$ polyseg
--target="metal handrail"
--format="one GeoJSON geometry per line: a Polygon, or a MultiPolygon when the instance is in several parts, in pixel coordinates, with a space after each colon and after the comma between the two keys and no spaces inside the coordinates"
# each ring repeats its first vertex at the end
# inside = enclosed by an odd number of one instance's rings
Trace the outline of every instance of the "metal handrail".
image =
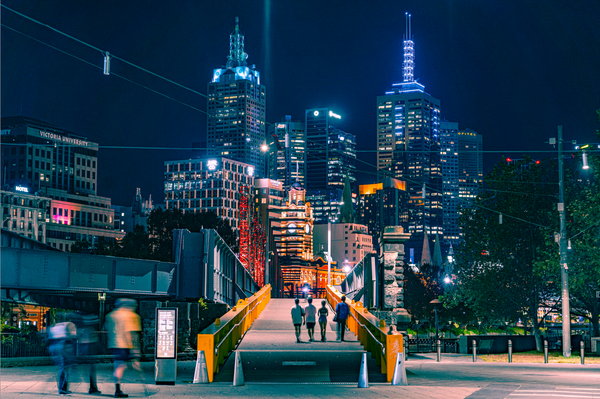
{"type": "Polygon", "coordinates": [[[217,355],[220,347],[223,343],[229,336],[234,330],[236,328],[240,325],[242,324],[242,323],[250,313],[251,312],[266,298],[266,293],[260,300],[255,303],[254,307],[246,312],[246,313],[238,323],[232,327],[226,335],[219,343],[219,344],[215,346],[215,355],[217,355]]]}
{"type": "Polygon", "coordinates": [[[385,356],[385,345],[378,340],[373,334],[364,324],[360,323],[351,311],[350,314],[355,320],[357,324],[358,324],[368,332],[371,336],[382,348],[382,352],[385,356]]]}

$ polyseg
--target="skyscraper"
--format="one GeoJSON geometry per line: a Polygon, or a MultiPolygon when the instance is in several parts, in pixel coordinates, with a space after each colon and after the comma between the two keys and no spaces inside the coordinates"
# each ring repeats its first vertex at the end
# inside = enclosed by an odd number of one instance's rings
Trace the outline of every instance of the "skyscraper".
{"type": "Polygon", "coordinates": [[[412,234],[411,241],[420,242],[414,246],[419,261],[424,231],[433,236],[437,232],[442,233],[442,175],[440,157],[440,101],[424,91],[424,86],[414,79],[414,44],[411,32],[411,16],[407,14],[406,20],[407,24],[404,40],[403,83],[394,84],[392,90],[377,98],[377,162],[379,170],[379,182],[386,177],[393,177],[406,182],[409,196],[409,205],[410,219],[408,232],[412,234]]]}
{"type": "Polygon", "coordinates": [[[263,174],[265,169],[264,156],[260,148],[265,142],[266,96],[266,87],[260,84],[260,75],[254,65],[248,66],[247,62],[248,54],[244,52],[244,38],[239,29],[239,21],[237,17],[235,29],[230,36],[230,50],[225,67],[214,70],[212,79],[207,86],[208,99],[207,112],[207,144],[209,156],[223,157],[255,166],[258,173],[263,174]]]}
{"type": "Polygon", "coordinates": [[[466,129],[458,131],[458,152],[459,156],[458,163],[459,187],[459,197],[464,200],[461,206],[464,207],[471,203],[477,195],[479,186],[483,178],[483,140],[482,135],[470,129],[466,129]]]}
{"type": "Polygon", "coordinates": [[[443,198],[443,235],[444,243],[456,246],[460,238],[460,232],[458,223],[460,199],[459,198],[459,174],[458,167],[459,163],[458,140],[458,123],[454,122],[441,121],[441,158],[443,182],[442,184],[443,198]]]}
{"type": "Polygon", "coordinates": [[[269,127],[269,178],[281,182],[286,190],[290,189],[293,183],[298,182],[301,186],[305,187],[305,170],[304,166],[306,151],[306,143],[304,123],[299,121],[292,121],[291,115],[286,115],[283,121],[275,124],[269,127]]]}
{"type": "Polygon", "coordinates": [[[306,142],[306,152],[305,173],[308,185],[307,190],[325,190],[338,188],[343,189],[347,173],[352,186],[356,180],[355,172],[356,148],[356,139],[354,135],[343,131],[335,127],[332,123],[341,119],[339,115],[327,108],[306,109],[305,114],[306,142]]]}

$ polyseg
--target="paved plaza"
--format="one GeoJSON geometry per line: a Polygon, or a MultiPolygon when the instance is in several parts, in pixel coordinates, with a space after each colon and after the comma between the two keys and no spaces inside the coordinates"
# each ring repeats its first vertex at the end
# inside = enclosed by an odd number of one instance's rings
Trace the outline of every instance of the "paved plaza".
{"type": "MultiPolygon", "coordinates": [[[[296,343],[290,315],[293,300],[273,299],[245,336],[238,349],[241,353],[246,386],[233,387],[233,355],[226,361],[212,384],[192,384],[195,365],[194,361],[179,361],[176,384],[171,386],[154,384],[154,362],[142,362],[142,374],[128,368],[121,388],[132,397],[152,397],[156,399],[190,396],[205,398],[314,398],[318,397],[339,398],[468,398],[479,399],[522,398],[600,398],[600,365],[499,363],[473,362],[471,355],[443,354],[442,361],[437,363],[435,354],[421,354],[410,356],[406,363],[409,386],[390,386],[374,360],[368,357],[369,388],[357,388],[360,366],[363,350],[352,333],[347,334],[347,342],[337,341],[331,313],[326,342],[309,342],[305,327],[302,332],[302,343],[296,343]]],[[[1,399],[39,398],[43,396],[57,396],[56,372],[53,366],[1,368],[1,399]]],[[[76,366],[71,373],[69,390],[73,391],[72,397],[87,397],[86,366],[76,366]]],[[[103,397],[110,397],[114,392],[111,363],[98,364],[98,383],[103,397]]],[[[318,326],[315,337],[320,337],[318,326]]],[[[320,307],[320,300],[314,304],[320,307]]]]}

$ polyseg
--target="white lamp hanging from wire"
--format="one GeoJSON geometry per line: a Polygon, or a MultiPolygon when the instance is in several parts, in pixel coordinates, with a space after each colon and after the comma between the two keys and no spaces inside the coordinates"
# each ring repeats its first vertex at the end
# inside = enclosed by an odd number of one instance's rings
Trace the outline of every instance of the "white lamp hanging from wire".
{"type": "Polygon", "coordinates": [[[108,51],[106,52],[104,52],[104,62],[103,71],[104,75],[110,75],[110,55],[108,51]]]}
{"type": "Polygon", "coordinates": [[[584,151],[582,154],[582,158],[583,164],[582,169],[587,170],[589,169],[589,166],[587,158],[587,155],[584,151]]]}

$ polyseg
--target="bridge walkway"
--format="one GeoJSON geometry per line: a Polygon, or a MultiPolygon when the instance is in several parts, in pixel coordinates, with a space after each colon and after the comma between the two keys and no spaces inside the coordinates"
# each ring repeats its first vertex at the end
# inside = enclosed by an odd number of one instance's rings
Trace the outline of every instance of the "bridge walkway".
{"type": "MultiPolygon", "coordinates": [[[[330,311],[325,342],[320,342],[320,328],[318,323],[315,328],[315,342],[309,342],[306,326],[302,326],[301,342],[297,343],[291,317],[291,309],[294,305],[294,299],[282,299],[272,298],[236,349],[241,352],[244,376],[247,383],[258,382],[317,382],[321,383],[342,382],[357,383],[361,360],[364,350],[354,333],[346,330],[344,342],[336,340],[337,323],[333,322],[334,311],[327,305],[330,311]]],[[[215,382],[233,382],[234,357],[233,352],[214,379],[215,382]]],[[[369,378],[370,382],[385,382],[385,378],[375,360],[368,356],[369,378]]],[[[321,299],[315,298],[313,303],[318,309],[321,305],[321,299]]],[[[301,299],[300,305],[304,307],[308,305],[305,299],[301,299]]]]}

